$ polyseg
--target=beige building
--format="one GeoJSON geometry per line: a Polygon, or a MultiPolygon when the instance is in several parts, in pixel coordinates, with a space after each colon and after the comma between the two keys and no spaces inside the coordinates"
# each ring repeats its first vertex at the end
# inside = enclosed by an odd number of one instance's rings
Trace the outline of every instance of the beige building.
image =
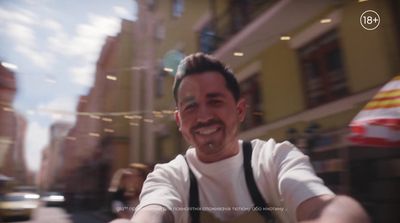
{"type": "Polygon", "coordinates": [[[77,109],[77,122],[71,129],[63,142],[64,159],[63,172],[65,191],[70,196],[83,196],[81,203],[91,206],[102,205],[106,195],[112,173],[121,167],[125,167],[134,160],[141,160],[141,154],[136,152],[144,143],[141,123],[150,112],[146,111],[144,95],[142,94],[145,71],[144,65],[141,65],[142,61],[135,59],[135,38],[140,38],[135,35],[136,25],[133,21],[121,20],[121,31],[115,36],[106,39],[99,56],[96,66],[95,79],[94,84],[87,95],[81,97],[77,109]],[[83,186],[77,187],[75,182],[80,181],[83,186]]]}
{"type": "Polygon", "coordinates": [[[58,182],[62,182],[62,169],[65,163],[65,153],[63,143],[66,137],[69,130],[72,126],[72,123],[56,122],[51,125],[50,130],[50,141],[42,153],[42,159],[39,182],[40,189],[45,190],[59,190],[64,187],[58,182]]]}

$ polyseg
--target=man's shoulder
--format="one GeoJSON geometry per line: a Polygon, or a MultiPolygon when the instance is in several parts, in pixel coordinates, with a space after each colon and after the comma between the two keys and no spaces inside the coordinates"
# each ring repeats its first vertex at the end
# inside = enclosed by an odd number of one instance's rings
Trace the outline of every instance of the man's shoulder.
{"type": "Polygon", "coordinates": [[[257,138],[250,141],[254,150],[255,148],[256,150],[261,149],[272,149],[276,147],[277,142],[272,138],[265,140],[257,138]]]}
{"type": "Polygon", "coordinates": [[[176,168],[180,168],[186,164],[186,162],[184,156],[182,154],[178,154],[177,156],[169,161],[164,163],[160,163],[156,164],[155,168],[170,168],[174,169],[176,168]]]}
{"type": "Polygon", "coordinates": [[[271,153],[269,154],[274,155],[277,153],[287,150],[298,149],[294,145],[287,141],[285,141],[279,142],[272,138],[267,139],[269,140],[255,139],[251,140],[251,143],[255,153],[271,153]]]}
{"type": "Polygon", "coordinates": [[[154,169],[153,174],[164,175],[166,175],[168,177],[170,176],[181,177],[181,174],[184,174],[187,169],[187,165],[185,159],[183,155],[180,154],[168,162],[164,163],[159,163],[155,165],[154,169]]]}

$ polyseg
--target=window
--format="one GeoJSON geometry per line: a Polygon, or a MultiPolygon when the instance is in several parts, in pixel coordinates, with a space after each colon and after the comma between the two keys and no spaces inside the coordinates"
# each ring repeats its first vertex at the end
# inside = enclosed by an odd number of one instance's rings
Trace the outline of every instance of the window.
{"type": "Polygon", "coordinates": [[[156,9],[157,5],[157,0],[147,0],[147,2],[146,0],[147,6],[150,11],[154,11],[156,9]]]}
{"type": "Polygon", "coordinates": [[[243,29],[243,27],[247,25],[250,20],[250,12],[249,10],[250,2],[243,0],[231,0],[230,5],[230,12],[229,10],[230,18],[230,32],[232,33],[236,33],[242,29],[243,29]]]}
{"type": "Polygon", "coordinates": [[[199,49],[201,52],[210,54],[216,50],[217,44],[216,40],[217,40],[216,34],[214,29],[212,28],[212,24],[210,23],[208,23],[200,30],[199,35],[199,49]]]}
{"type": "Polygon", "coordinates": [[[252,75],[240,83],[240,87],[242,95],[242,97],[246,100],[247,104],[247,111],[245,119],[242,125],[242,130],[247,130],[258,126],[264,124],[263,114],[262,109],[262,97],[260,88],[259,83],[259,79],[260,75],[257,73],[252,75]]]}
{"type": "Polygon", "coordinates": [[[203,25],[201,29],[197,29],[199,38],[199,51],[207,53],[212,53],[218,49],[221,45],[230,39],[250,23],[254,19],[263,13],[267,5],[277,0],[231,0],[227,1],[227,7],[223,10],[217,10],[216,5],[218,5],[215,0],[210,2],[210,17],[208,23],[203,25]]]}
{"type": "Polygon", "coordinates": [[[164,22],[165,21],[161,20],[157,22],[155,26],[155,39],[159,41],[161,41],[165,39],[166,33],[166,29],[164,23],[164,22]]]}
{"type": "Polygon", "coordinates": [[[303,74],[304,85],[306,101],[309,108],[324,104],[325,103],[336,100],[349,94],[347,86],[344,66],[342,60],[342,53],[339,44],[338,35],[336,29],[325,34],[304,47],[299,49],[298,53],[303,74]]]}
{"type": "Polygon", "coordinates": [[[173,0],[172,3],[172,13],[173,17],[181,17],[183,13],[184,9],[184,0],[173,0]]]}

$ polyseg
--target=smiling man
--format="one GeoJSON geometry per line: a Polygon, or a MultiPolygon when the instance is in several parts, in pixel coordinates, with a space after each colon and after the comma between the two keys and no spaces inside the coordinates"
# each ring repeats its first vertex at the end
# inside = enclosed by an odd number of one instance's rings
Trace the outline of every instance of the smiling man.
{"type": "Polygon", "coordinates": [[[278,143],[272,139],[265,141],[257,139],[247,142],[238,139],[238,129],[245,116],[247,103],[240,97],[239,85],[232,72],[219,61],[208,55],[198,53],[186,57],[179,66],[173,89],[174,97],[177,105],[176,122],[183,136],[191,145],[184,156],[180,155],[168,163],[157,165],[144,184],[139,204],[132,219],[134,223],[165,222],[174,222],[178,223],[189,222],[289,222],[369,222],[368,216],[359,204],[352,198],[334,195],[315,174],[307,157],[289,142],[278,143]]]}
{"type": "Polygon", "coordinates": [[[237,154],[238,150],[237,134],[240,122],[243,121],[245,112],[245,103],[242,98],[237,103],[232,94],[226,89],[224,77],[215,71],[209,71],[199,75],[193,75],[181,81],[177,94],[177,98],[182,98],[178,102],[177,100],[179,112],[176,113],[176,119],[180,130],[187,141],[197,149],[196,154],[199,160],[205,163],[210,163],[225,159],[237,154]]]}

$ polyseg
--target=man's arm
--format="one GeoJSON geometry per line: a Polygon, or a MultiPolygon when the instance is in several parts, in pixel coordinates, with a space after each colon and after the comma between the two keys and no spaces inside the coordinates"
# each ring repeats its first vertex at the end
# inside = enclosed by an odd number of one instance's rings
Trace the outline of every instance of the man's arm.
{"type": "Polygon", "coordinates": [[[159,205],[148,205],[139,210],[137,213],[135,213],[131,220],[135,223],[172,223],[174,222],[174,218],[172,212],[164,207],[159,205]]]}
{"type": "Polygon", "coordinates": [[[335,223],[333,222],[342,223],[369,223],[370,220],[367,214],[358,202],[351,198],[347,196],[321,195],[309,199],[303,202],[298,206],[297,211],[297,218],[299,222],[306,223],[316,223],[320,222],[327,223],[335,223]]]}

